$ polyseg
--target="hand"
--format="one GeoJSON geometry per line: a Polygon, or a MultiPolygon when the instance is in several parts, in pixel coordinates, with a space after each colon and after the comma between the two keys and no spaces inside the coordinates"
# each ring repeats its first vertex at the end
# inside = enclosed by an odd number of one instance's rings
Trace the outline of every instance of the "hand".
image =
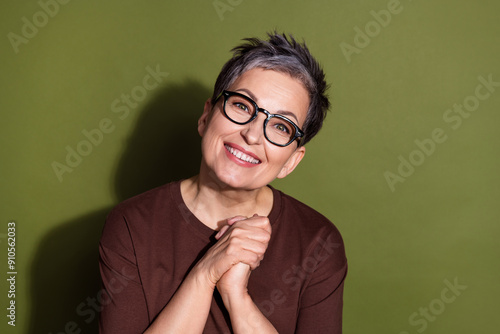
{"type": "MultiPolygon", "coordinates": [[[[225,273],[240,263],[248,265],[245,273],[244,266],[238,266],[233,272],[229,273],[226,283],[238,281],[239,282],[237,290],[242,292],[242,286],[246,287],[248,279],[245,275],[249,275],[247,268],[253,269],[257,268],[264,256],[271,234],[271,226],[268,218],[256,215],[250,218],[239,216],[228,219],[226,224],[215,237],[219,240],[214,246],[210,248],[197,265],[197,267],[207,274],[210,282],[215,286],[225,273]]],[[[225,287],[229,286],[223,282],[222,283],[225,287]]]]}
{"type": "MultiPolygon", "coordinates": [[[[223,299],[226,303],[230,297],[237,298],[243,298],[248,292],[247,285],[251,273],[251,269],[249,265],[241,262],[232,267],[226,272],[222,276],[217,283],[217,288],[223,299]]],[[[237,216],[227,220],[227,225],[223,226],[216,236],[216,239],[220,239],[225,233],[235,222],[244,220],[248,218],[241,216],[237,216]]],[[[252,218],[259,216],[255,214],[252,218]]]]}
{"type": "Polygon", "coordinates": [[[221,295],[224,301],[231,297],[237,298],[241,298],[248,293],[247,285],[251,272],[250,266],[244,263],[240,262],[229,269],[219,280],[216,285],[217,289],[221,295]]]}

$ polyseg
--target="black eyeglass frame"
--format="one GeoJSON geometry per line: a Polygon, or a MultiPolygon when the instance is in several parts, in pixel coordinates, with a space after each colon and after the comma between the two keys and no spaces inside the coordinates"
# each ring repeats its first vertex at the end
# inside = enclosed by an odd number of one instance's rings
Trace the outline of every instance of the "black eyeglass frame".
{"type": "Polygon", "coordinates": [[[247,124],[255,120],[259,112],[263,112],[267,117],[263,125],[263,130],[265,138],[271,143],[277,146],[284,147],[290,145],[293,141],[297,140],[298,146],[300,146],[304,137],[304,132],[292,121],[286,117],[282,115],[278,114],[272,114],[264,108],[260,108],[255,101],[254,101],[249,97],[243,94],[236,92],[224,90],[217,98],[216,101],[222,96],[224,96],[223,108],[223,112],[227,119],[236,124],[243,125],[247,124]],[[284,144],[279,144],[274,142],[269,139],[266,132],[266,128],[268,123],[270,119],[275,117],[282,119],[290,123],[294,126],[295,132],[294,136],[288,143],[284,144]],[[255,112],[249,120],[245,122],[238,122],[229,117],[226,112],[226,104],[229,97],[238,96],[244,99],[255,106],[255,112]]]}

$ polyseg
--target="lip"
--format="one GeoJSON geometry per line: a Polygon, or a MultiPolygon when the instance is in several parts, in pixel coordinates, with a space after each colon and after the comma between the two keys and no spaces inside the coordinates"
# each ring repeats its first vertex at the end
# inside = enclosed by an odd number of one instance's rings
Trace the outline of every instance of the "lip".
{"type": "Polygon", "coordinates": [[[229,159],[241,166],[246,167],[254,167],[259,165],[262,161],[257,155],[244,149],[240,146],[236,144],[228,142],[224,142],[224,150],[229,159]],[[259,163],[255,164],[242,160],[238,158],[232,154],[226,149],[226,145],[235,149],[255,159],[259,160],[259,163]]]}

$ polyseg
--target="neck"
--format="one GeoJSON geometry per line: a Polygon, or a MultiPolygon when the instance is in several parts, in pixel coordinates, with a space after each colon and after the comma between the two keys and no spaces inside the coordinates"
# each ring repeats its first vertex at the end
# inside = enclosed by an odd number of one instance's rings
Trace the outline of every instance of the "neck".
{"type": "Polygon", "coordinates": [[[225,223],[226,219],[239,215],[247,217],[250,217],[256,214],[267,217],[270,212],[273,204],[271,188],[267,187],[251,190],[234,189],[216,182],[205,180],[199,175],[186,180],[181,183],[181,193],[185,203],[192,213],[203,223],[214,230],[218,230],[227,223],[225,223]]]}

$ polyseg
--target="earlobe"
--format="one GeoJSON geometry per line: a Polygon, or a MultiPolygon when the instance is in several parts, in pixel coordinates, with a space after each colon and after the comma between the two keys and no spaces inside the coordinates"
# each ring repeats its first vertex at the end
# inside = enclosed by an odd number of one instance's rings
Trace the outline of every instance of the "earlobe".
{"type": "Polygon", "coordinates": [[[211,100],[207,99],[204,106],[204,110],[198,121],[198,132],[202,137],[204,133],[207,125],[209,121],[212,108],[211,100]]]}
{"type": "Polygon", "coordinates": [[[298,165],[303,158],[305,154],[305,150],[306,150],[304,146],[301,146],[296,149],[288,160],[282,168],[280,172],[277,176],[277,178],[283,178],[290,174],[298,165]]]}

